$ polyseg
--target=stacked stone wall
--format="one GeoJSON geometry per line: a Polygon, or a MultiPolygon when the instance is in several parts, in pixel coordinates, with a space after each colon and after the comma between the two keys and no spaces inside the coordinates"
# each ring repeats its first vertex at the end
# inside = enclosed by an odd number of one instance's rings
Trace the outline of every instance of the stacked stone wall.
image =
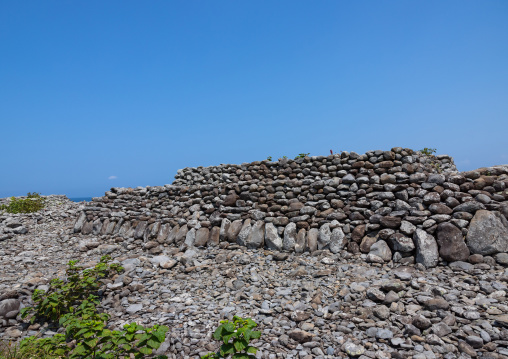
{"type": "Polygon", "coordinates": [[[87,205],[75,224],[74,232],[102,236],[112,236],[132,247],[141,245],[153,253],[160,253],[165,246],[196,246],[237,244],[248,247],[300,252],[326,249],[346,255],[363,253],[370,262],[394,261],[406,263],[419,262],[429,267],[437,264],[439,260],[451,261],[466,260],[470,254],[492,255],[508,252],[508,236],[502,237],[508,229],[508,167],[501,166],[463,173],[458,173],[451,156],[427,156],[409,149],[395,148],[389,151],[370,151],[362,155],[345,152],[333,156],[307,157],[294,160],[261,161],[236,165],[190,168],[179,170],[172,185],[141,188],[113,188],[87,205]],[[487,241],[480,238],[487,222],[494,231],[487,241]]]}

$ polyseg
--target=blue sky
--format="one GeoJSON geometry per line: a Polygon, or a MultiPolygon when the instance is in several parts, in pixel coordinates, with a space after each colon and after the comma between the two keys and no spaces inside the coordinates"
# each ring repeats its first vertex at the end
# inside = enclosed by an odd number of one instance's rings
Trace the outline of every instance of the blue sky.
{"type": "Polygon", "coordinates": [[[36,192],[97,197],[113,186],[130,187],[171,183],[178,168],[236,163],[308,153],[327,156],[330,149],[359,152],[401,146],[416,149],[430,147],[453,156],[460,171],[508,162],[508,1],[496,1],[198,1],[26,1],[5,0],[0,3],[0,150],[1,156],[0,197],[36,192]]]}

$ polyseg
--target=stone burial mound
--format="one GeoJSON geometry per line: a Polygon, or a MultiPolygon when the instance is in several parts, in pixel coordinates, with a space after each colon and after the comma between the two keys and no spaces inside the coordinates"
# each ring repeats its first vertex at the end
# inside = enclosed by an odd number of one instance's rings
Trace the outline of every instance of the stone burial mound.
{"type": "Polygon", "coordinates": [[[508,264],[508,166],[458,173],[451,157],[426,155],[404,148],[394,148],[390,151],[370,151],[363,155],[345,152],[339,155],[308,157],[292,160],[267,161],[211,167],[186,168],[178,172],[172,185],[131,189],[113,187],[103,198],[96,198],[81,214],[74,227],[75,233],[122,237],[130,248],[142,246],[154,254],[161,253],[165,245],[197,247],[235,243],[244,247],[301,253],[325,250],[347,256],[365,253],[367,262],[378,263],[392,262],[404,264],[419,263],[428,268],[436,266],[440,260],[467,268],[470,255],[492,255],[499,264],[508,264]]]}
{"type": "Polygon", "coordinates": [[[42,331],[42,336],[54,336],[56,329],[23,323],[18,313],[21,308],[32,304],[30,297],[35,288],[45,289],[52,278],[64,276],[67,261],[77,259],[88,268],[96,264],[101,255],[108,254],[126,270],[104,282],[101,309],[111,315],[110,326],[113,330],[133,321],[146,326],[160,323],[171,328],[158,352],[171,358],[196,359],[220,345],[211,337],[220,320],[237,315],[255,320],[262,336],[251,344],[258,348],[257,359],[291,358],[296,359],[328,358],[393,359],[473,358],[508,359],[508,166],[498,166],[458,173],[451,157],[429,155],[397,147],[389,151],[345,152],[336,155],[181,169],[171,185],[141,188],[114,188],[87,204],[75,204],[65,201],[32,215],[0,215],[0,338],[22,338],[42,331]]]}

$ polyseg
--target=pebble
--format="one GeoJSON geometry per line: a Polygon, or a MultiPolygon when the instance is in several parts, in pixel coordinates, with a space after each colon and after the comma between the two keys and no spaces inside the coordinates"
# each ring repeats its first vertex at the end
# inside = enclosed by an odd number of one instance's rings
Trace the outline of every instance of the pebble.
{"type": "MultiPolygon", "coordinates": [[[[111,315],[110,328],[117,329],[132,321],[148,326],[159,323],[171,327],[161,351],[170,358],[198,358],[201,354],[217,349],[220,344],[210,338],[222,319],[231,319],[235,315],[253,318],[263,335],[252,344],[260,349],[256,358],[461,358],[481,357],[504,359],[508,354],[508,306],[506,298],[508,275],[503,256],[475,255],[462,263],[451,265],[442,262],[434,268],[383,260],[379,263],[367,263],[367,253],[321,252],[288,253],[260,248],[250,249],[232,243],[198,248],[188,245],[176,246],[170,243],[146,245],[142,238],[106,236],[99,233],[74,234],[73,229],[83,206],[55,196],[48,208],[36,214],[20,215],[0,215],[0,226],[4,222],[15,228],[25,227],[27,231],[2,240],[0,254],[0,339],[19,339],[35,333],[40,328],[24,326],[19,315],[19,307],[31,305],[30,296],[34,289],[47,286],[51,278],[64,276],[67,262],[74,258],[89,267],[96,264],[105,249],[126,271],[106,285],[101,307],[111,315]]],[[[395,227],[397,221],[390,218],[384,221],[395,227]]],[[[394,185],[387,176],[385,185],[394,185]]],[[[55,333],[47,331],[42,335],[49,336],[55,333]]]]}

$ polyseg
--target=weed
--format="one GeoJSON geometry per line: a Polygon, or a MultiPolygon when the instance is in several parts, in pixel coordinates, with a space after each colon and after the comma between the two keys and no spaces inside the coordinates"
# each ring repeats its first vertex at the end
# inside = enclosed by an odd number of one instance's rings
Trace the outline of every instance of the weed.
{"type": "Polygon", "coordinates": [[[32,314],[31,321],[33,323],[37,320],[52,322],[56,322],[64,315],[70,312],[71,308],[90,296],[96,294],[101,284],[99,280],[106,278],[116,273],[120,273],[123,269],[119,264],[107,264],[111,260],[111,256],[103,256],[100,261],[94,268],[86,269],[77,265],[77,261],[73,260],[69,261],[66,273],[68,277],[66,281],[57,278],[50,281],[50,285],[48,291],[40,290],[35,290],[32,296],[32,298],[36,306],[23,308],[21,312],[22,318],[26,318],[29,314],[32,314]]]}
{"type": "Polygon", "coordinates": [[[45,199],[37,193],[33,192],[27,194],[27,198],[21,198],[11,197],[9,205],[0,205],[0,210],[4,210],[9,213],[29,213],[36,212],[44,208],[45,204],[45,199]]]}
{"type": "MultiPolygon", "coordinates": [[[[77,261],[69,261],[67,272],[68,280],[53,279],[47,292],[38,289],[31,295],[36,307],[23,308],[21,315],[24,319],[31,313],[31,322],[39,321],[56,322],[65,329],[65,334],[57,334],[48,338],[38,338],[34,336],[22,340],[19,347],[21,351],[31,350],[34,354],[42,354],[34,357],[81,359],[114,359],[124,357],[132,357],[140,359],[150,354],[164,342],[168,327],[155,325],[149,329],[135,323],[124,325],[123,330],[111,330],[107,328],[107,323],[110,317],[108,313],[98,313],[99,298],[96,294],[101,284],[100,280],[121,272],[123,268],[117,264],[109,264],[111,256],[103,256],[100,261],[94,268],[86,269],[77,265],[77,261]]],[[[161,359],[167,356],[157,356],[161,359]]]]}
{"type": "Polygon", "coordinates": [[[250,345],[251,339],[256,339],[260,338],[261,332],[251,330],[258,325],[252,319],[248,318],[245,319],[234,315],[232,322],[227,320],[221,321],[221,325],[216,329],[213,335],[213,338],[219,341],[223,342],[217,353],[210,353],[202,357],[202,359],[211,359],[228,358],[231,354],[233,359],[251,359],[256,357],[254,355],[258,349],[250,345]]]}
{"type": "Polygon", "coordinates": [[[0,359],[57,359],[56,355],[52,355],[43,349],[42,348],[38,348],[32,345],[24,345],[22,348],[19,343],[16,343],[10,340],[0,339],[0,359]]]}
{"type": "Polygon", "coordinates": [[[310,155],[310,153],[300,153],[299,155],[295,157],[295,161],[297,159],[304,158],[310,155]]]}
{"type": "Polygon", "coordinates": [[[419,151],[420,152],[424,155],[426,156],[430,156],[434,155],[435,152],[436,154],[436,149],[434,148],[429,148],[425,147],[425,148],[419,151]]]}

